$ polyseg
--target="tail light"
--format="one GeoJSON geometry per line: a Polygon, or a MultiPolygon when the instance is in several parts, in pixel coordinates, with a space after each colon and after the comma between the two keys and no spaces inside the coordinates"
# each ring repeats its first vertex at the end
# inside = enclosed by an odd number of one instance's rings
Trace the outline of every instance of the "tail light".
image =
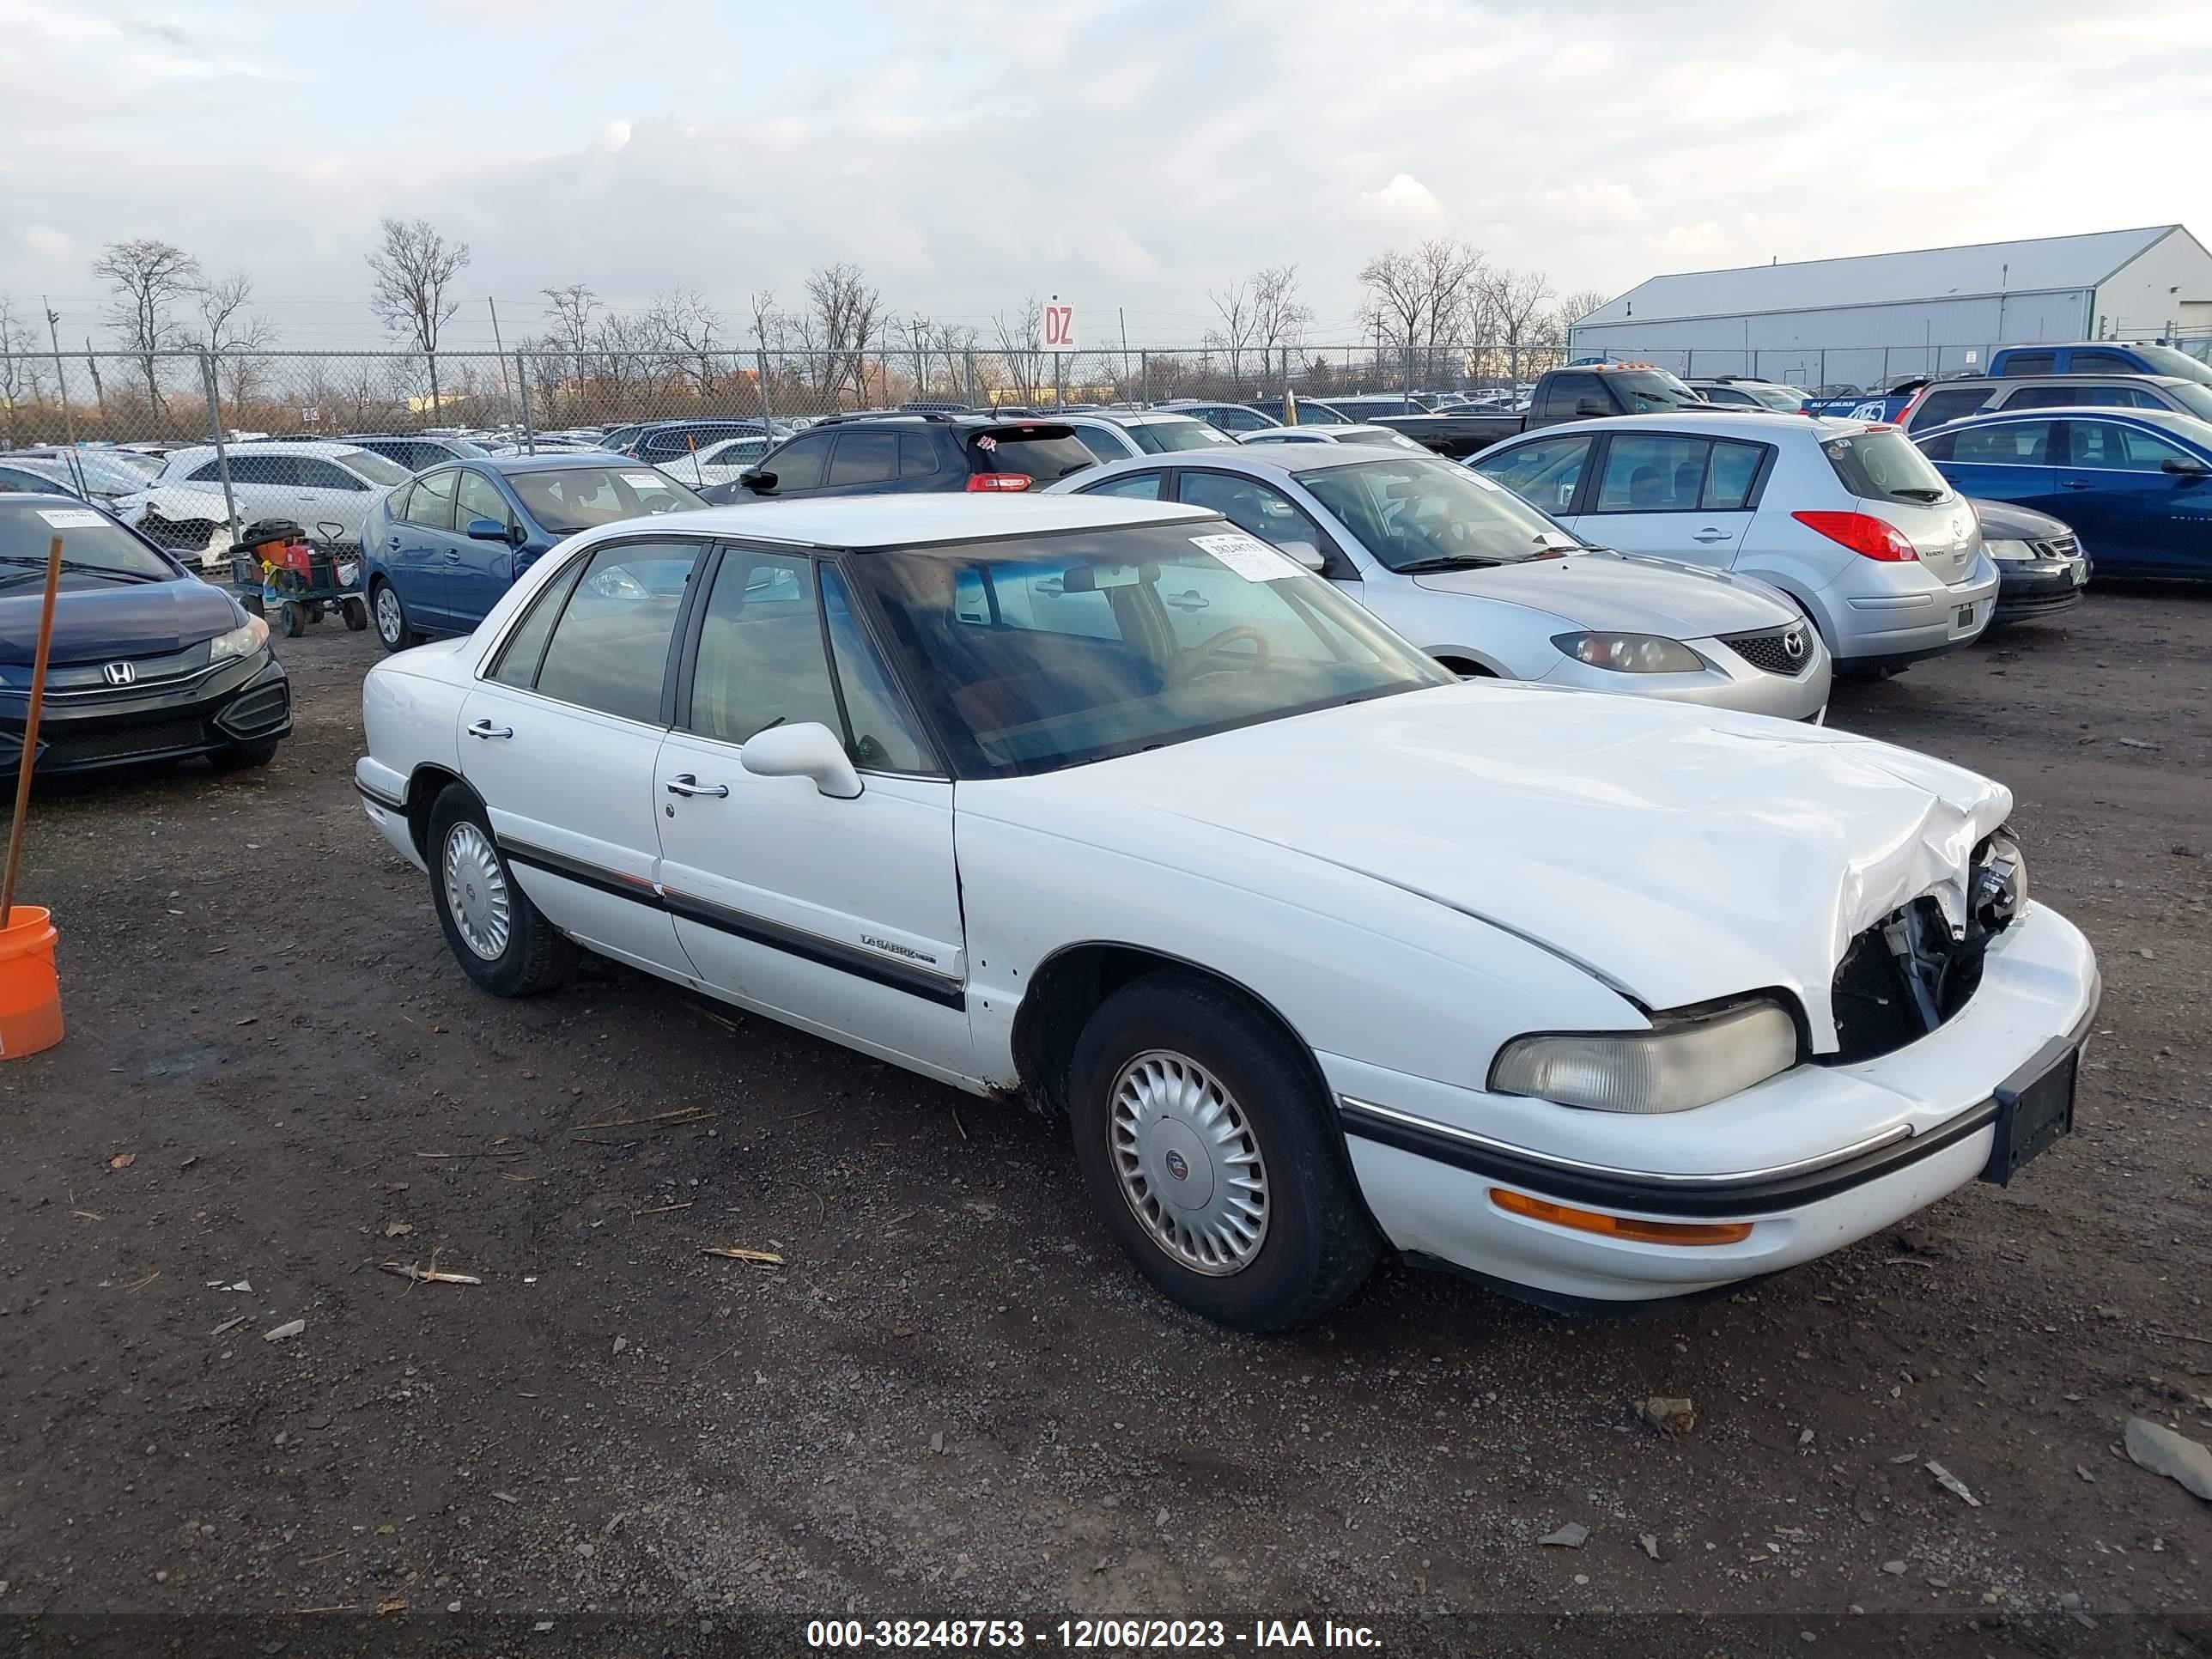
{"type": "Polygon", "coordinates": [[[1917,552],[1911,541],[1888,522],[1868,514],[1850,512],[1799,511],[1791,514],[1794,520],[1860,555],[1877,561],[1896,562],[1917,562],[1917,552]]]}
{"type": "Polygon", "coordinates": [[[1018,492],[1028,489],[1033,482],[1030,477],[1022,473],[985,472],[970,475],[964,489],[969,493],[987,492],[1018,492]]]}
{"type": "Polygon", "coordinates": [[[1926,398],[1928,388],[1924,386],[1911,395],[1899,410],[1893,420],[1893,425],[1901,429],[1908,429],[1911,415],[1919,404],[1926,398]]]}

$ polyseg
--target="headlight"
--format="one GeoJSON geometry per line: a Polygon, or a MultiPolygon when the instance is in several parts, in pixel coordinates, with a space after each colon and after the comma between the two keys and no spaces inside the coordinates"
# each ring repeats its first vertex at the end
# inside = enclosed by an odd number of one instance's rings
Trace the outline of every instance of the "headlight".
{"type": "Polygon", "coordinates": [[[1640,634],[1589,632],[1565,634],[1553,637],[1553,645],[1565,654],[1589,665],[1626,673],[1646,673],[1699,672],[1708,665],[1697,653],[1678,641],[1660,636],[1640,634]]]}
{"type": "Polygon", "coordinates": [[[2001,562],[2027,562],[2033,559],[2035,556],[2031,544],[2023,539],[1984,539],[1983,546],[1992,560],[2001,562]]]}
{"type": "Polygon", "coordinates": [[[249,658],[264,647],[269,638],[269,628],[265,619],[252,616],[245,624],[210,641],[210,664],[249,658]]]}
{"type": "Polygon", "coordinates": [[[1728,1097],[1790,1068],[1796,1062],[1799,1038],[1790,1014],[1771,1001],[1753,1001],[1705,1015],[1659,1015],[1648,1032],[1542,1035],[1516,1038],[1504,1046],[1492,1068],[1490,1087],[1493,1091],[1535,1097],[1566,1105],[1621,1113],[1656,1114],[1689,1109],[1728,1097]]]}
{"type": "Polygon", "coordinates": [[[1985,842],[1974,873],[1972,901],[1976,917],[1984,927],[1995,931],[2006,926],[2026,911],[2030,890],[2022,848],[2009,830],[2000,828],[1985,842]]]}

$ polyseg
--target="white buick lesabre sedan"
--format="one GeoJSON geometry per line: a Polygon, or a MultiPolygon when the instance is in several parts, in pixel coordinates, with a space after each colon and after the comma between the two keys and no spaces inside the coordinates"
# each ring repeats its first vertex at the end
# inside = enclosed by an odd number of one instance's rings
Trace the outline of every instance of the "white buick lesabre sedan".
{"type": "Polygon", "coordinates": [[[421,867],[453,954],[479,987],[507,996],[550,988],[586,947],[976,1094],[1018,1093],[1068,1121],[1092,1200],[1141,1272],[1187,1307],[1243,1329],[1287,1327],[1339,1304],[1386,1247],[1554,1304],[1619,1304],[1701,1292],[1809,1260],[1870,1233],[1977,1177],[2002,1182],[2070,1127],[2077,1057],[2100,993],[2093,953],[2067,920],[2030,900],[2006,789],[1955,767],[1852,736],[1764,718],[1551,687],[1462,684],[1318,577],[1203,509],[1103,499],[885,496],[758,504],[605,526],[569,539],[520,579],[472,635],[388,658],[368,676],[359,787],[372,823],[421,867]]]}

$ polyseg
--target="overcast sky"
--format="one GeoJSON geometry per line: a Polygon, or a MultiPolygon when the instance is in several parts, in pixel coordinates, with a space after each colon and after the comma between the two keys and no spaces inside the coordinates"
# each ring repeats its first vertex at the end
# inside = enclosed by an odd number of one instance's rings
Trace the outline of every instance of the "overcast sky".
{"type": "Polygon", "coordinates": [[[917,0],[760,5],[547,0],[200,1],[0,0],[0,289],[29,314],[51,293],[69,340],[98,330],[101,293],[87,266],[104,242],[152,235],[255,276],[261,308],[295,345],[375,345],[362,258],[381,216],[426,216],[474,250],[450,344],[489,343],[485,295],[496,296],[508,344],[538,324],[544,286],[583,281],[619,305],[689,283],[736,319],[757,287],[794,301],[808,267],[839,258],[863,265],[891,307],[980,326],[1033,290],[1073,299],[1083,343],[1106,343],[1122,307],[1133,344],[1194,342],[1212,320],[1206,290],[1266,264],[1297,264],[1320,343],[1356,337],[1357,269],[1377,248],[1450,234],[1567,289],[1620,290],[1658,272],[2179,221],[2212,238],[2203,132],[2212,99],[2212,5],[2151,0],[1867,0],[1824,6],[1597,0],[1475,4],[1439,0],[917,0]]]}

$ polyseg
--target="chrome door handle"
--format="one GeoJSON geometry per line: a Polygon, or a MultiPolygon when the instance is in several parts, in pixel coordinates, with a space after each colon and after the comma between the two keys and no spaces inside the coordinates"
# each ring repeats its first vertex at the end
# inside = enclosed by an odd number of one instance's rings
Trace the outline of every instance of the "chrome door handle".
{"type": "Polygon", "coordinates": [[[2084,490],[2094,488],[2094,482],[2083,480],[2061,480],[2061,488],[2071,490],[2084,490]]]}
{"type": "Polygon", "coordinates": [[[462,562],[460,554],[455,550],[447,549],[445,553],[445,558],[447,562],[458,563],[462,562]]]}
{"type": "Polygon", "coordinates": [[[466,727],[469,735],[481,739],[511,738],[514,734],[512,727],[494,726],[489,719],[481,719],[466,727]]]}
{"type": "Polygon", "coordinates": [[[399,549],[401,545],[401,539],[397,536],[389,538],[387,544],[389,548],[395,550],[399,549]]]}
{"type": "Polygon", "coordinates": [[[667,780],[664,787],[669,793],[689,797],[702,796],[720,799],[727,798],[731,791],[726,784],[702,785],[698,782],[695,775],[687,773],[667,780]]]}
{"type": "Polygon", "coordinates": [[[1707,529],[1693,534],[1692,538],[1700,543],[1713,543],[1729,539],[1729,532],[1717,530],[1707,529]]]}

